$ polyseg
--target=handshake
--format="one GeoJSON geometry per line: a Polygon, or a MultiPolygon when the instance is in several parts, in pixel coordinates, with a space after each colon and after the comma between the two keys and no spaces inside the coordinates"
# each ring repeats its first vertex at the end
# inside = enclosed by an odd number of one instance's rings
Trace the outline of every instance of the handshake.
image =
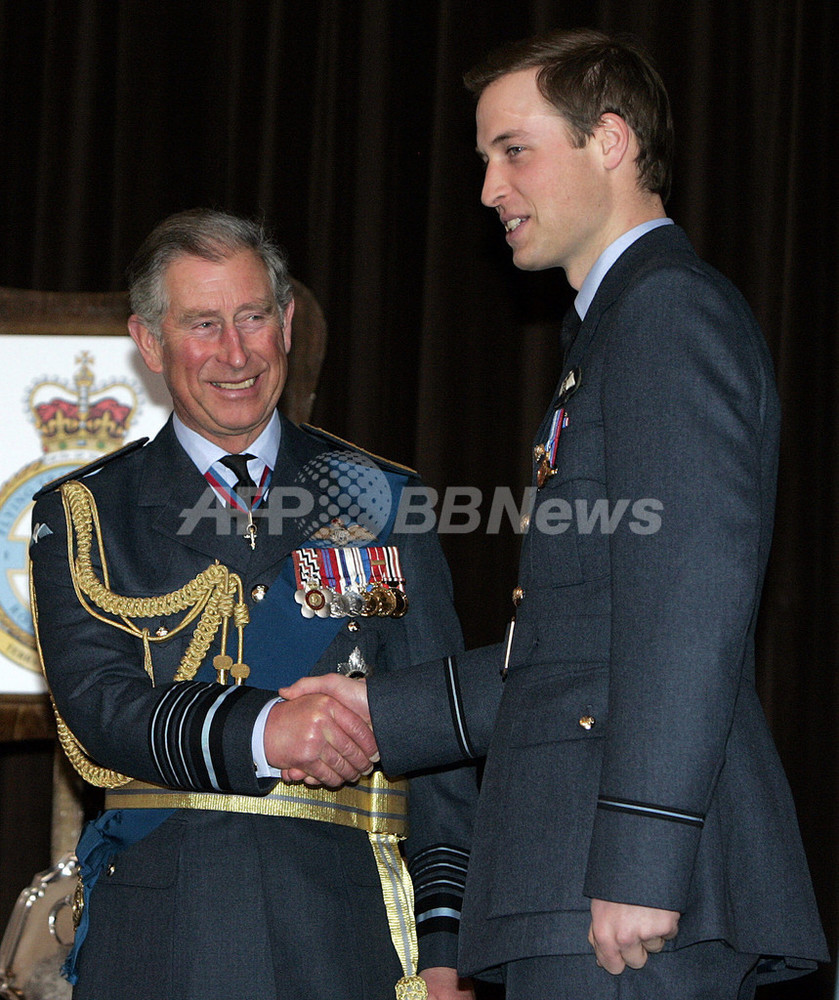
{"type": "Polygon", "coordinates": [[[265,727],[264,744],[266,758],[270,766],[280,769],[284,781],[336,788],[371,772],[380,757],[371,726],[368,706],[366,681],[332,673],[323,675],[303,677],[292,685],[278,691],[283,700],[272,707],[265,727]]]}

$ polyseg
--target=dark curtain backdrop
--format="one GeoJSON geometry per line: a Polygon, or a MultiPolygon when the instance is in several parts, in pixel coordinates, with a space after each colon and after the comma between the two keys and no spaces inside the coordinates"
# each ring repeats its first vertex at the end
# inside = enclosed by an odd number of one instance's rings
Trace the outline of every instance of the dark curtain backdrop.
{"type": "MultiPolygon", "coordinates": [[[[497,485],[519,494],[527,478],[529,441],[557,376],[557,319],[571,297],[561,271],[527,275],[513,269],[497,218],[479,205],[480,165],[474,151],[473,106],[461,87],[460,74],[490,47],[537,30],[585,25],[632,32],[651,49],[671,92],[677,129],[676,183],[669,209],[705,256],[739,285],[758,315],[775,357],[785,418],[775,545],[762,605],[759,688],[793,787],[830,942],[839,940],[837,876],[837,538],[833,523],[837,492],[836,174],[838,17],[834,0],[236,0],[198,4],[171,0],[0,0],[0,284],[43,290],[120,289],[128,257],[154,224],[171,211],[203,204],[266,217],[289,252],[293,273],[313,289],[327,314],[331,338],[314,419],[344,437],[420,469],[435,488],[477,486],[488,500],[497,485]]],[[[517,539],[506,521],[501,531],[446,535],[459,604],[470,643],[500,638],[516,576],[517,539]]],[[[816,1000],[832,996],[832,969],[772,993],[816,1000]]],[[[19,388],[6,383],[5,405],[16,406],[19,388]]]]}

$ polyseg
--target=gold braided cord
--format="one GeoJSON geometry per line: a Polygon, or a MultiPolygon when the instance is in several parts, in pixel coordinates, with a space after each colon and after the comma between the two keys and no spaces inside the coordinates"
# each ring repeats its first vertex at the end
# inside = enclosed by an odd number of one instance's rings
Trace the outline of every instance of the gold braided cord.
{"type": "MultiPolygon", "coordinates": [[[[260,799],[245,801],[244,797],[178,792],[134,782],[130,789],[123,788],[134,779],[96,764],[64,722],[50,694],[62,748],[76,771],[89,783],[114,790],[109,797],[131,795],[126,801],[106,803],[106,807],[158,808],[162,805],[184,808],[206,808],[305,817],[366,829],[379,873],[391,937],[405,974],[395,985],[396,1000],[426,1000],[428,995],[425,981],[417,975],[417,944],[413,908],[413,887],[398,844],[407,832],[404,781],[371,780],[371,788],[339,790],[305,789],[305,794],[269,795],[271,809],[260,799]]],[[[249,618],[240,577],[216,562],[177,591],[156,597],[130,598],[114,593],[110,588],[101,527],[94,498],[82,482],[68,481],[60,487],[67,525],[68,560],[73,587],[82,608],[99,621],[133,635],[142,641],[145,670],[154,684],[150,644],[170,638],[199,618],[174,680],[192,679],[221,627],[221,651],[224,659],[231,620],[238,633],[238,663],[242,661],[244,628],[249,618]],[[148,628],[139,628],[130,619],[166,616],[186,611],[182,620],[164,636],[150,635],[148,628]],[[91,560],[95,537],[103,579],[98,579],[91,560]]],[[[37,649],[43,670],[44,662],[39,635],[34,576],[30,571],[30,594],[37,649]]]]}
{"type": "Polygon", "coordinates": [[[181,622],[164,637],[148,635],[147,642],[161,642],[177,634],[201,616],[174,679],[193,679],[223,620],[233,617],[235,626],[241,631],[248,620],[248,610],[244,601],[241,579],[219,563],[213,563],[177,591],[151,597],[132,598],[117,594],[110,590],[102,533],[95,501],[89,489],[80,482],[70,481],[60,487],[68,526],[68,555],[74,587],[81,604],[97,619],[141,638],[144,633],[130,619],[172,615],[182,611],[187,612],[181,622]],[[97,578],[91,559],[94,533],[102,568],[102,582],[97,578]],[[106,614],[118,616],[123,623],[107,618],[91,608],[89,601],[106,614]]]}
{"type": "MultiPolygon", "coordinates": [[[[145,669],[154,685],[151,644],[170,639],[198,620],[173,679],[179,681],[193,679],[218,632],[222,628],[222,654],[225,650],[230,619],[238,632],[238,662],[242,660],[244,627],[250,620],[240,577],[216,561],[177,591],[152,597],[134,598],[115,593],[110,589],[103,537],[95,501],[89,489],[79,481],[67,481],[60,488],[67,526],[68,561],[75,593],[81,605],[95,619],[140,639],[143,644],[145,669]],[[139,628],[131,619],[169,616],[186,611],[180,622],[161,636],[150,634],[148,628],[139,628]],[[102,580],[97,576],[92,563],[94,538],[102,570],[102,580]]],[[[53,700],[59,738],[65,753],[73,766],[86,781],[100,787],[117,788],[132,780],[116,771],[101,767],[92,760],[62,718],[53,700]]],[[[37,636],[37,616],[33,584],[30,577],[30,589],[37,636]]],[[[43,669],[41,646],[37,640],[39,655],[43,669]]]]}
{"type": "MultiPolygon", "coordinates": [[[[82,745],[74,736],[60,715],[50,690],[49,695],[56,722],[57,733],[61,747],[73,767],[86,781],[98,787],[116,788],[126,784],[133,779],[116,771],[100,767],[87,754],[82,745]]],[[[30,564],[29,586],[31,611],[33,620],[35,641],[42,672],[46,681],[46,676],[39,632],[39,618],[34,583],[34,575],[30,564]]]]}
{"type": "Polygon", "coordinates": [[[110,788],[117,788],[130,782],[132,778],[112,769],[105,768],[95,763],[61,717],[54,700],[50,694],[51,702],[56,721],[57,731],[60,744],[65,754],[73,767],[85,781],[97,787],[110,788]]]}

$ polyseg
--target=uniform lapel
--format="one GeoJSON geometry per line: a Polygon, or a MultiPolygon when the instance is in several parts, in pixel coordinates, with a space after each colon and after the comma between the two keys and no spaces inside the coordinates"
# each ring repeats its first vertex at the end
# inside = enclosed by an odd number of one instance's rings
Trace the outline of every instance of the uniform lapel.
{"type": "Polygon", "coordinates": [[[554,413],[558,406],[563,405],[572,371],[574,382],[571,391],[584,381],[587,353],[598,328],[601,316],[622,293],[627,283],[647,262],[663,255],[669,257],[677,253],[687,252],[693,255],[693,250],[683,230],[674,225],[666,225],[651,230],[630,245],[606,273],[566,354],[559,381],[550,407],[538,429],[534,444],[543,443],[554,413]]]}
{"type": "MultiPolygon", "coordinates": [[[[295,425],[281,415],[281,432],[280,445],[272,476],[268,505],[268,520],[271,527],[271,548],[276,558],[284,558],[292,551],[305,545],[310,539],[315,530],[319,496],[316,477],[309,472],[312,462],[323,450],[323,446],[308,436],[295,425]],[[311,496],[312,507],[303,517],[282,516],[282,511],[297,507],[299,500],[297,494],[302,489],[306,494],[306,507],[311,496]]],[[[261,546],[258,540],[255,555],[261,546]]],[[[267,525],[262,531],[269,533],[267,525]]]]}
{"type": "Polygon", "coordinates": [[[689,240],[683,230],[675,225],[666,225],[655,228],[643,235],[626,249],[605,275],[588,309],[581,328],[569,353],[565,367],[566,371],[570,368],[581,364],[590,343],[598,327],[601,316],[622,293],[630,279],[649,262],[659,257],[672,258],[674,254],[686,253],[695,256],[689,240]]]}
{"type": "Polygon", "coordinates": [[[210,561],[218,560],[236,571],[247,566],[250,547],[246,540],[227,530],[227,517],[216,519],[212,512],[216,505],[210,502],[209,485],[178,442],[170,419],[156,438],[144,449],[144,466],[138,504],[149,509],[152,529],[173,544],[201,553],[210,561]],[[184,516],[184,512],[199,511],[203,516],[184,516]]]}

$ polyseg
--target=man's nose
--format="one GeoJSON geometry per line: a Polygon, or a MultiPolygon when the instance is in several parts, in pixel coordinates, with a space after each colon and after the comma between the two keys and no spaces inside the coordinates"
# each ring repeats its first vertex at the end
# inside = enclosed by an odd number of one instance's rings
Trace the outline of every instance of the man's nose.
{"type": "Polygon", "coordinates": [[[242,335],[234,323],[224,323],[219,348],[220,358],[233,367],[240,368],[244,366],[248,356],[242,335]]]}
{"type": "Polygon", "coordinates": [[[497,207],[508,187],[503,169],[499,164],[487,163],[485,170],[484,180],[481,195],[481,202],[488,207],[497,207]]]}

